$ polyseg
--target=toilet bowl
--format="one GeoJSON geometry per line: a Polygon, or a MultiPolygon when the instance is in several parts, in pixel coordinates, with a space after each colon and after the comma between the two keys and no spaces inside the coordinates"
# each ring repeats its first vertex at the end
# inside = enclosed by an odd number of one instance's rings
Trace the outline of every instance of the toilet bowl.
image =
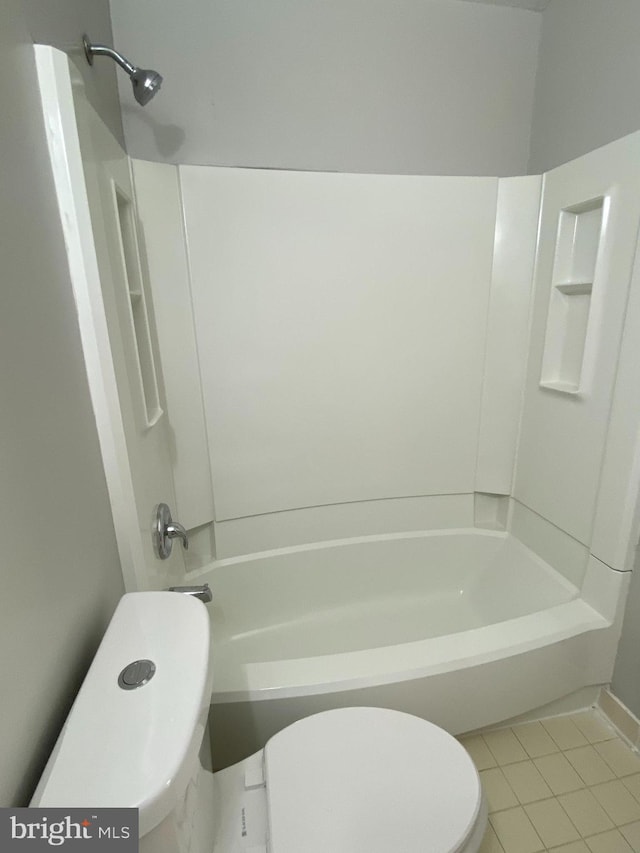
{"type": "Polygon", "coordinates": [[[273,736],[261,751],[229,768],[212,774],[200,765],[199,752],[205,731],[212,682],[207,608],[194,599],[169,592],[127,593],[119,603],[30,804],[34,807],[135,807],[139,811],[140,853],[436,853],[477,853],[488,820],[477,771],[463,747],[445,731],[415,716],[387,709],[362,707],[331,710],[298,721],[273,736]]]}

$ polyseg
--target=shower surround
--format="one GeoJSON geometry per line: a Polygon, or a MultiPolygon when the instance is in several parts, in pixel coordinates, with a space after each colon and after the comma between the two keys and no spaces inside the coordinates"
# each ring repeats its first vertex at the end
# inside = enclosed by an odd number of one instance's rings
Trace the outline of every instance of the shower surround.
{"type": "Polygon", "coordinates": [[[218,733],[225,713],[244,714],[248,733],[284,725],[314,697],[333,705],[367,699],[363,690],[382,690],[391,705],[421,683],[434,659],[439,678],[461,677],[439,709],[413,699],[425,714],[458,731],[498,721],[610,678],[624,597],[638,533],[640,406],[628,390],[640,381],[632,346],[640,320],[640,287],[634,265],[640,210],[640,134],[634,134],[539,177],[493,179],[302,173],[134,163],[138,208],[147,251],[169,415],[175,438],[177,513],[193,533],[189,579],[208,579],[213,589],[220,681],[214,697],[218,733]],[[405,637],[401,628],[416,623],[416,600],[438,610],[437,577],[449,577],[449,603],[467,590],[450,561],[419,554],[412,565],[417,586],[398,604],[397,635],[352,648],[340,639],[363,632],[354,588],[384,611],[404,576],[398,551],[389,550],[385,571],[367,575],[381,555],[340,562],[355,547],[401,548],[430,540],[477,542],[477,557],[466,559],[465,567],[503,615],[485,608],[486,622],[460,627],[453,616],[437,632],[405,637]],[[459,713],[454,699],[477,684],[483,666],[497,676],[487,688],[501,695],[522,675],[517,702],[479,701],[477,719],[459,713]],[[550,572],[571,598],[519,612],[550,572]],[[324,590],[333,602],[336,630],[316,631],[313,649],[305,651],[304,626],[323,612],[324,590]],[[488,541],[507,541],[501,572],[483,574],[482,550],[488,541]],[[463,653],[464,665],[435,651],[483,644],[490,635],[494,650],[483,662],[463,653]],[[341,593],[353,592],[353,613],[341,593]]]}

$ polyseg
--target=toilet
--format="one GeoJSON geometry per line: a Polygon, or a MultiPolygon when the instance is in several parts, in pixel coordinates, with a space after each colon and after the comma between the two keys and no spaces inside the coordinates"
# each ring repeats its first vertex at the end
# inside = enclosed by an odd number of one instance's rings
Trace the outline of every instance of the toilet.
{"type": "Polygon", "coordinates": [[[127,593],[120,601],[30,803],[31,807],[137,807],[141,853],[478,853],[488,820],[478,774],[465,749],[447,732],[413,715],[381,708],[355,707],[326,711],[295,722],[272,737],[261,751],[227,769],[211,774],[198,760],[206,727],[212,684],[208,611],[198,600],[172,592],[127,593]]]}

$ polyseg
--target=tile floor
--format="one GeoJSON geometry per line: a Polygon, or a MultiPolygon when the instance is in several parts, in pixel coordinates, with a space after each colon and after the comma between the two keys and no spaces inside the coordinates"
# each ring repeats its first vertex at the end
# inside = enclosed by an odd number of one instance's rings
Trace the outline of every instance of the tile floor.
{"type": "Polygon", "coordinates": [[[473,759],[480,773],[489,808],[489,826],[480,853],[538,853],[543,850],[558,853],[640,853],[640,755],[618,736],[617,732],[596,709],[570,715],[556,717],[462,737],[461,741],[473,759]]]}

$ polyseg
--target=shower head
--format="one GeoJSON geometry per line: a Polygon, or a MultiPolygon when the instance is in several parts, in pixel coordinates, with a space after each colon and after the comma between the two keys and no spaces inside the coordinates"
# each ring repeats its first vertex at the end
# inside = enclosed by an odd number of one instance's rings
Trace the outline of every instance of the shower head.
{"type": "Polygon", "coordinates": [[[92,44],[87,35],[83,35],[83,41],[84,53],[89,64],[93,66],[93,57],[100,55],[108,56],[124,69],[131,79],[134,96],[137,102],[143,106],[149,102],[160,88],[163,80],[162,76],[158,72],[151,69],[144,69],[136,67],[114,49],[104,45],[92,44]]]}
{"type": "Polygon", "coordinates": [[[140,105],[145,106],[154,96],[161,86],[163,78],[157,71],[150,69],[144,69],[136,68],[134,72],[130,75],[132,84],[134,97],[140,105]]]}

